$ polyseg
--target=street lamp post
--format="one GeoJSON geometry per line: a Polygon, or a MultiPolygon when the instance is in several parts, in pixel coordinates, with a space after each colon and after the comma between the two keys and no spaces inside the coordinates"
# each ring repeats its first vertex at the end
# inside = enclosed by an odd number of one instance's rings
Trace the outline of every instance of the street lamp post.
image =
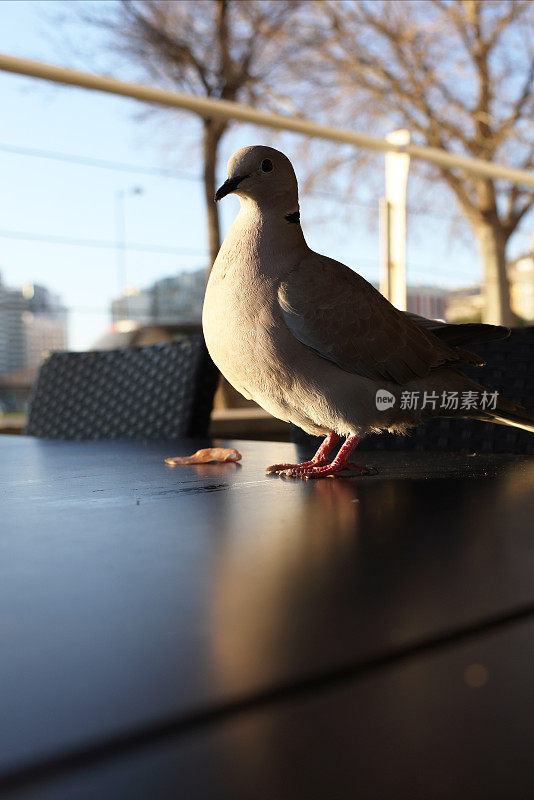
{"type": "Polygon", "coordinates": [[[127,282],[127,263],[126,242],[125,229],[126,231],[125,206],[125,200],[127,196],[139,195],[143,194],[143,188],[139,186],[134,186],[127,189],[116,190],[115,197],[116,248],[118,288],[121,295],[125,294],[127,282]]]}

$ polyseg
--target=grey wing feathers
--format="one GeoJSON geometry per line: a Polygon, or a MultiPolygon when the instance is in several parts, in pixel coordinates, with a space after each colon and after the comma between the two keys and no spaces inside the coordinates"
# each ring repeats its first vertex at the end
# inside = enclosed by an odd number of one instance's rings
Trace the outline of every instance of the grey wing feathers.
{"type": "Polygon", "coordinates": [[[287,326],[298,340],[343,369],[375,380],[384,379],[402,384],[419,377],[425,377],[433,369],[442,365],[461,363],[469,354],[460,352],[392,306],[374,287],[346,266],[329,258],[311,252],[286,277],[279,287],[278,300],[287,326]]]}

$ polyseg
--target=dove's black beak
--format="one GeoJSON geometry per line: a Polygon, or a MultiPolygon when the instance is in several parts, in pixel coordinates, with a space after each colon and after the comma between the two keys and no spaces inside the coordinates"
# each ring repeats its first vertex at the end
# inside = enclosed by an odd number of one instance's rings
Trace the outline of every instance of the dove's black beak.
{"type": "Polygon", "coordinates": [[[227,179],[221,187],[217,191],[215,195],[215,202],[217,202],[229,194],[236,190],[239,185],[245,178],[249,177],[249,175],[242,175],[240,176],[236,176],[232,178],[227,179]]]}

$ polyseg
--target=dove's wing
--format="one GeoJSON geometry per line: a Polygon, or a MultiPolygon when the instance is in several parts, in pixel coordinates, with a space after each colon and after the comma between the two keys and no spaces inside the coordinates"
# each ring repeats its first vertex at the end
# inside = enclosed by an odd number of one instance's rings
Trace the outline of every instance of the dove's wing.
{"type": "Polygon", "coordinates": [[[445,364],[456,364],[462,361],[463,354],[441,341],[431,332],[419,326],[406,315],[394,307],[367,281],[344,265],[329,258],[311,252],[287,274],[278,291],[278,299],[286,323],[295,338],[344,370],[375,380],[390,380],[402,384],[419,377],[426,377],[432,369],[445,364]]]}

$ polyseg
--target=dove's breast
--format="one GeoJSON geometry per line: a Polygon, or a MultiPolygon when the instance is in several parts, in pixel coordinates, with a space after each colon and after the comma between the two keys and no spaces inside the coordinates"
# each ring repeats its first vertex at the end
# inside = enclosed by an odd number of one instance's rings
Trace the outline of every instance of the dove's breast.
{"type": "Polygon", "coordinates": [[[211,357],[225,378],[244,396],[255,401],[268,412],[282,420],[294,423],[311,433],[324,434],[334,426],[334,420],[323,421],[317,405],[322,405],[320,388],[315,384],[317,356],[294,339],[285,325],[277,300],[278,281],[256,275],[252,278],[247,270],[234,265],[220,271],[220,264],[212,271],[206,292],[203,313],[203,327],[206,344],[211,357]]]}
{"type": "MultiPolygon", "coordinates": [[[[295,423],[310,433],[323,434],[333,429],[352,430],[346,421],[346,415],[336,407],[332,397],[341,382],[341,393],[348,398],[347,404],[353,405],[355,378],[321,358],[292,335],[285,322],[278,301],[278,286],[301,256],[297,247],[285,252],[262,244],[257,238],[234,228],[232,235],[227,237],[215,262],[207,286],[203,310],[203,328],[207,348],[215,364],[228,381],[244,396],[255,401],[268,412],[281,419],[295,423]]],[[[268,246],[274,240],[270,236],[268,246]]]]}
{"type": "Polygon", "coordinates": [[[259,395],[267,392],[272,395],[279,384],[281,370],[272,335],[277,324],[275,303],[276,291],[273,281],[251,274],[251,270],[238,262],[231,263],[225,259],[218,259],[212,271],[206,291],[203,312],[203,327],[206,344],[211,357],[221,372],[234,387],[247,397],[259,401],[259,395]]]}

